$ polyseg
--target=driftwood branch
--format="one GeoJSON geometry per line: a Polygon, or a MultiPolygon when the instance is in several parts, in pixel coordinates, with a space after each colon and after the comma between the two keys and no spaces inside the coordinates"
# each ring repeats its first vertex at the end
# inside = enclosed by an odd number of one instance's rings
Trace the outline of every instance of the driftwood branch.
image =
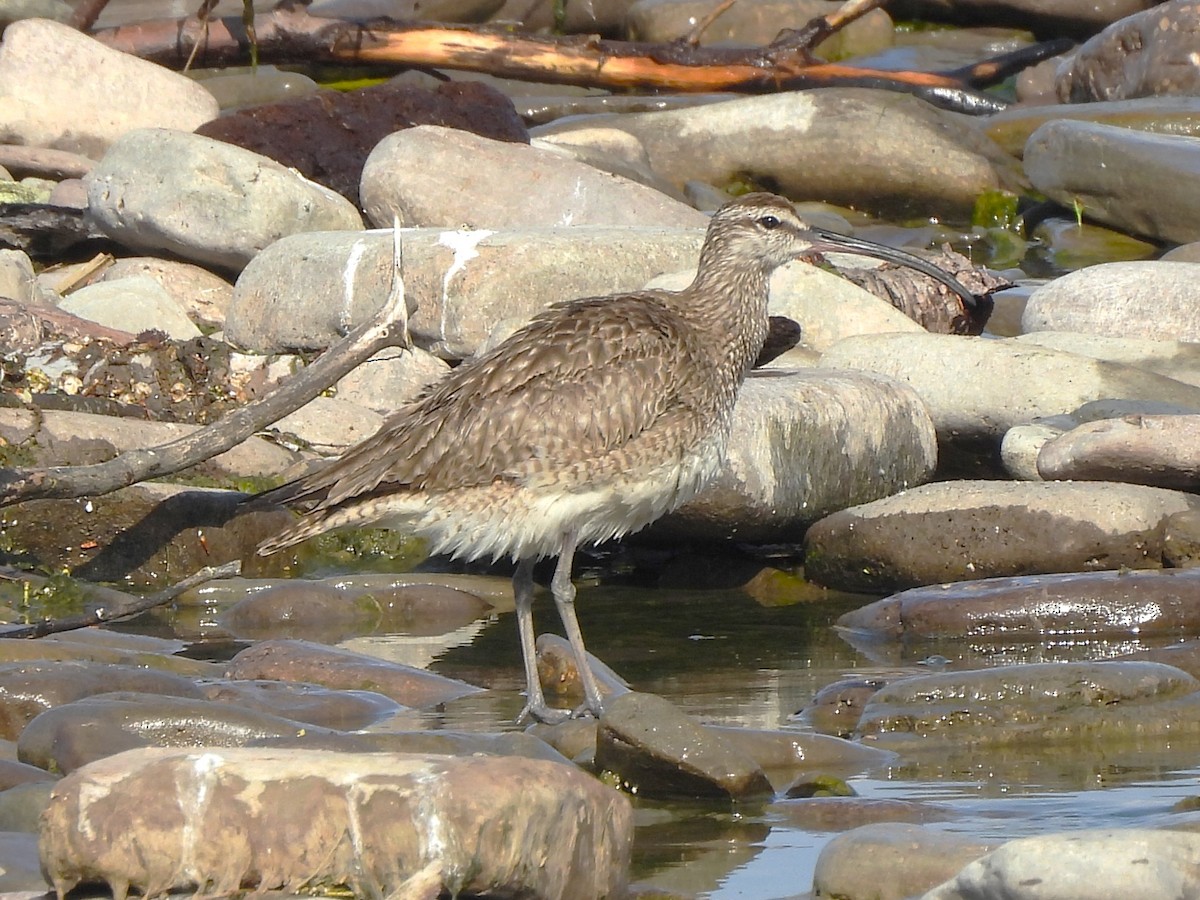
{"type": "MultiPolygon", "coordinates": [[[[85,589],[94,609],[84,613],[53,619],[47,619],[30,625],[0,627],[0,638],[12,638],[31,639],[125,619],[171,602],[190,588],[213,580],[232,577],[241,573],[241,561],[233,561],[217,567],[206,567],[170,587],[146,596],[136,596],[98,585],[88,585],[85,589]]],[[[0,577],[32,583],[35,589],[40,589],[49,580],[11,570],[0,571],[0,577]]]]}
{"type": "MultiPolygon", "coordinates": [[[[810,48],[833,31],[878,5],[878,0],[852,0],[832,15],[814,20],[799,30],[786,30],[767,47],[745,49],[694,46],[687,38],[666,45],[600,39],[593,35],[563,37],[518,34],[488,26],[454,26],[381,19],[359,24],[310,16],[304,6],[283,4],[253,19],[254,41],[241,18],[227,17],[203,20],[193,17],[145,22],[96,32],[94,37],[115,48],[175,68],[182,68],[197,47],[196,64],[209,66],[245,64],[254,48],[262,62],[286,63],[324,61],[345,64],[372,64],[387,68],[429,67],[484,72],[500,77],[619,90],[642,90],[767,92],[829,86],[865,86],[910,92],[939,103],[974,112],[995,111],[1006,104],[971,90],[980,83],[957,74],[884,71],[813,62],[810,48]]],[[[1026,66],[1050,55],[1037,47],[1021,51],[1026,66]]]]}
{"type": "Polygon", "coordinates": [[[0,470],[0,507],[32,499],[65,498],[101,495],[150,478],[172,474],[225,452],[322,393],[358,365],[388,346],[412,347],[408,329],[408,311],[401,271],[402,263],[398,229],[396,231],[392,286],[386,303],[376,315],[268,395],[231,412],[212,425],[158,447],[127,451],[104,463],[83,466],[39,467],[0,470]]]}

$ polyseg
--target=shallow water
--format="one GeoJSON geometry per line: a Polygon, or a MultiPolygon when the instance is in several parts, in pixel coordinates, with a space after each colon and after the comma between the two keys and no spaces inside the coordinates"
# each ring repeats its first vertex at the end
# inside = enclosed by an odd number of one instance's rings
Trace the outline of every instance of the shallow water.
{"type": "MultiPolygon", "coordinates": [[[[787,606],[762,606],[742,590],[682,590],[632,586],[604,586],[583,579],[576,604],[589,648],[639,690],[663,695],[702,721],[772,729],[801,727],[789,720],[820,688],[843,677],[916,673],[944,665],[970,667],[1041,660],[1103,658],[1138,647],[1137,641],[1094,642],[1065,636],[1041,643],[1002,645],[950,642],[905,646],[895,643],[850,645],[832,626],[838,615],[872,598],[817,591],[807,600],[787,606]]],[[[1017,836],[1080,828],[1152,826],[1187,814],[1170,812],[1174,803],[1197,796],[1196,779],[1200,774],[1200,745],[1157,742],[1143,746],[980,751],[963,758],[931,756],[848,775],[847,782],[863,798],[925,802],[931,825],[996,843],[1017,836]]],[[[841,830],[781,799],[768,804],[652,804],[639,800],[633,874],[636,884],[700,897],[760,900],[804,896],[811,887],[813,868],[821,848],[841,830]]],[[[419,715],[408,726],[486,731],[515,728],[523,681],[514,615],[503,611],[439,635],[379,634],[343,640],[340,645],[419,666],[492,689],[419,715]]],[[[535,608],[539,630],[560,631],[548,593],[542,593],[535,608]]],[[[142,620],[136,630],[170,631],[170,622],[142,620]]],[[[205,655],[203,641],[189,655],[205,655]]],[[[178,629],[196,637],[194,624],[178,629]]],[[[212,644],[215,656],[225,645],[212,644]]]]}

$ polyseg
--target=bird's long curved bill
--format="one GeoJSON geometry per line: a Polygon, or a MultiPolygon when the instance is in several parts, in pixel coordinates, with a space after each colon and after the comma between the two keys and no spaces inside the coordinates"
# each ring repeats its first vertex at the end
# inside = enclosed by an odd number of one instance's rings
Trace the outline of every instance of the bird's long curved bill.
{"type": "Polygon", "coordinates": [[[892,247],[819,229],[811,229],[815,239],[812,249],[822,252],[832,252],[853,253],[869,256],[911,268],[935,279],[945,285],[961,298],[968,308],[973,309],[977,304],[977,298],[950,274],[924,259],[892,247]]]}

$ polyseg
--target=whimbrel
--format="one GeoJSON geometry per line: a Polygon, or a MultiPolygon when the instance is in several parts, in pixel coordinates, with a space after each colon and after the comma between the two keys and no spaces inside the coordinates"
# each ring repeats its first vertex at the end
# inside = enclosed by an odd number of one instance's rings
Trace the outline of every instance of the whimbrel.
{"type": "Polygon", "coordinates": [[[571,567],[577,545],[602,542],[638,530],[692,498],[716,475],[723,457],[738,391],[767,334],[768,279],[775,268],[805,253],[824,250],[858,252],[914,267],[949,285],[969,303],[972,295],[938,268],[900,251],[806,227],[786,199],[758,192],[728,203],[712,216],[693,283],[679,292],[653,290],[578,300],[553,306],[494,349],[458,367],[422,397],[402,408],[376,433],[321,470],[261,495],[262,500],[298,505],[305,513],[296,525],[259,546],[264,555],[337,527],[375,525],[405,529],[430,539],[433,550],[471,559],[510,557],[517,564],[513,582],[527,688],[522,717],[554,722],[572,714],[547,706],[537,671],[532,607],[534,562],[547,557],[558,558],[550,587],[576,658],[588,710],[599,716],[603,701],[588,663],[575,611],[571,567]]]}

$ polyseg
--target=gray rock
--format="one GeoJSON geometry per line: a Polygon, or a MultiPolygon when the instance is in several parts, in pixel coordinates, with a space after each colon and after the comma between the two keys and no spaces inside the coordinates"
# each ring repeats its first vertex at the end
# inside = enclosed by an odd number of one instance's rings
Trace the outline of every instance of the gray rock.
{"type": "Polygon", "coordinates": [[[446,362],[419,348],[415,347],[408,350],[392,349],[379,352],[336,383],[336,397],[386,416],[417,396],[427,387],[443,378],[451,369],[446,362]]]}
{"type": "Polygon", "coordinates": [[[1028,302],[1022,321],[1025,331],[1070,331],[1112,336],[1191,342],[1200,341],[1200,263],[1166,263],[1150,261],[1108,263],[1089,267],[1063,276],[1038,288],[1028,302]]]}
{"type": "Polygon", "coordinates": [[[32,892],[31,900],[44,894],[47,886],[41,871],[35,822],[31,833],[13,831],[0,833],[0,890],[13,900],[18,900],[22,892],[32,892]]]}
{"type": "Polygon", "coordinates": [[[945,19],[978,25],[987,24],[1011,27],[1021,26],[1042,32],[1066,33],[1072,36],[1085,36],[1094,33],[1110,23],[1154,5],[1155,0],[1056,0],[1048,3],[1044,0],[943,0],[899,0],[891,7],[896,17],[945,19]]]}
{"type": "Polygon", "coordinates": [[[694,179],[721,187],[744,180],[746,172],[795,199],[820,200],[891,215],[968,217],[980,192],[1018,184],[1022,179],[1011,158],[971,125],[912,96],[855,88],[833,88],[738,99],[689,108],[550,124],[533,132],[536,136],[604,125],[625,129],[640,139],[655,170],[679,187],[694,179]]]}
{"type": "Polygon", "coordinates": [[[374,434],[385,421],[379,413],[349,401],[338,398],[319,396],[274,423],[266,430],[287,440],[297,439],[307,448],[324,455],[336,455],[374,434]]]}
{"type": "Polygon", "coordinates": [[[241,680],[221,680],[200,684],[197,691],[206,699],[317,726],[322,729],[352,730],[363,729],[402,709],[396,702],[380,694],[367,690],[333,690],[314,684],[273,681],[241,680]]]}
{"type": "Polygon", "coordinates": [[[600,721],[597,733],[596,768],[614,773],[626,789],[640,796],[746,799],[772,794],[772,788],[761,768],[754,760],[739,751],[722,737],[692,721],[668,701],[654,695],[629,692],[611,701],[600,721]]]}
{"type": "MultiPolygon", "coordinates": [[[[0,792],[0,833],[37,833],[41,816],[48,804],[55,783],[50,781],[24,783],[0,792]]],[[[0,872],[0,884],[5,873],[0,872]]]]}
{"type": "MultiPolygon", "coordinates": [[[[404,276],[414,338],[426,349],[442,357],[460,359],[475,353],[499,320],[527,321],[553,302],[639,289],[652,277],[695,261],[704,235],[700,229],[578,227],[566,229],[526,229],[503,233],[422,229],[403,233],[404,276]]],[[[232,343],[265,353],[292,348],[323,349],[369,318],[386,302],[391,278],[392,236],[390,232],[304,234],[284,239],[259,255],[238,279],[226,323],[226,336],[232,343]]]]}
{"type": "Polygon", "coordinates": [[[1051,834],[1014,840],[965,867],[958,875],[925,894],[920,900],[993,900],[1035,897],[1041,900],[1107,900],[1116,896],[1128,900],[1159,900],[1166,897],[1190,897],[1200,892],[1200,878],[1193,863],[1200,852],[1200,834],[1173,831],[1134,829],[1108,829],[1051,834]]]}
{"type": "Polygon", "coordinates": [[[3,0],[0,4],[0,22],[6,27],[13,22],[26,19],[47,19],[64,23],[68,22],[73,13],[73,7],[62,0],[3,0]]]}
{"type": "Polygon", "coordinates": [[[112,49],[66,25],[40,18],[13,23],[5,31],[0,53],[0,138],[6,143],[36,145],[65,150],[97,158],[124,133],[136,128],[161,127],[190,131],[218,114],[217,102],[202,86],[165,68],[112,49]]]}
{"type": "Polygon", "coordinates": [[[186,312],[188,317],[196,324],[218,329],[223,327],[226,311],[232,298],[233,288],[229,282],[204,268],[179,261],[146,257],[127,257],[116,261],[102,272],[99,281],[103,283],[133,276],[144,276],[154,279],[186,312]]]}
{"type": "Polygon", "coordinates": [[[1187,384],[1200,386],[1200,343],[1190,341],[1116,336],[1107,334],[1048,331],[1034,331],[1015,338],[1020,343],[1027,343],[1148,370],[1187,384]]]}
{"type": "Polygon", "coordinates": [[[837,836],[822,848],[813,874],[813,888],[817,896],[839,897],[848,900],[904,900],[940,883],[989,851],[993,847],[963,835],[907,823],[880,823],[861,826],[837,836]]]}
{"type": "Polygon", "coordinates": [[[1008,640],[1066,634],[1107,635],[1141,639],[1156,635],[1194,634],[1200,629],[1200,610],[1194,600],[1200,587],[1200,569],[1157,570],[1055,574],[985,579],[909,589],[842,615],[837,623],[840,628],[894,639],[961,638],[1008,640]]]}
{"type": "Polygon", "coordinates": [[[529,145],[491,140],[461,130],[424,125],[393,133],[376,145],[364,165],[361,186],[362,204],[371,223],[389,228],[397,215],[402,225],[505,229],[589,225],[619,225],[703,227],[708,219],[699,211],[643,185],[602,172],[587,165],[529,145]]]}
{"type": "Polygon", "coordinates": [[[1060,68],[1057,77],[1057,94],[1062,101],[1083,102],[1098,100],[1116,100],[1164,94],[1195,94],[1200,92],[1200,68],[1196,64],[1194,53],[1200,25],[1200,8],[1195,3],[1176,0],[1126,17],[1112,24],[1080,46],[1060,68]]]}
{"type": "Polygon", "coordinates": [[[1014,341],[927,334],[881,334],[852,337],[839,342],[822,356],[821,366],[860,369],[887,375],[913,387],[925,403],[941,438],[996,438],[1015,426],[1029,423],[1038,418],[1072,412],[1087,402],[1105,398],[1124,398],[1170,402],[1197,409],[1200,402],[1200,389],[1144,370],[1014,341]]]}
{"type": "Polygon", "coordinates": [[[1200,415],[1146,415],[1107,419],[1082,424],[1047,442],[1037,456],[1038,471],[1045,479],[1068,479],[1088,481],[1114,481],[1200,491],[1200,415]]]}
{"type": "MultiPolygon", "coordinates": [[[[700,46],[716,44],[754,46],[768,45],[778,36],[782,23],[803,23],[836,10],[838,6],[826,0],[749,0],[723,12],[700,35],[700,46]]],[[[629,40],[668,43],[688,34],[712,11],[712,6],[699,0],[638,0],[627,11],[626,27],[629,40]]],[[[852,56],[865,56],[883,50],[893,45],[893,29],[891,17],[877,8],[812,48],[821,58],[833,61],[852,56]]]]}
{"type": "Polygon", "coordinates": [[[1200,735],[1200,682],[1186,672],[1160,663],[1139,661],[1058,663],[1011,664],[988,669],[943,672],[891,681],[867,702],[857,732],[883,747],[902,751],[955,745],[955,750],[1018,744],[1041,746],[1058,742],[1115,742],[1159,735],[1200,735]],[[1120,705],[1122,716],[1112,716],[1112,706],[1120,705]]]}
{"type": "Polygon", "coordinates": [[[800,539],[809,524],[835,510],[888,495],[929,479],[937,462],[937,448],[933,425],[917,395],[893,380],[856,372],[817,369],[801,371],[766,370],[748,379],[739,396],[726,461],[716,481],[685,506],[651,526],[650,535],[660,536],[776,542],[800,539]]]}
{"type": "Polygon", "coordinates": [[[100,282],[80,288],[63,299],[59,305],[61,309],[104,326],[136,334],[151,330],[157,330],[176,340],[188,340],[201,334],[180,304],[154,279],[141,274],[132,276],[100,282]]]}
{"type": "Polygon", "coordinates": [[[47,293],[41,289],[34,273],[32,260],[22,250],[0,250],[0,298],[14,301],[20,304],[40,304],[47,293]]]}
{"type": "Polygon", "coordinates": [[[1036,189],[1067,207],[1081,203],[1084,215],[1114,227],[1160,240],[1183,242],[1200,239],[1195,212],[1200,203],[1200,187],[1195,186],[1200,169],[1200,144],[1194,138],[1164,134],[1156,134],[1089,122],[1053,120],[1039,127],[1029,138],[1024,153],[1024,170],[1036,189]]]}
{"type": "Polygon", "coordinates": [[[809,528],[805,541],[807,576],[821,584],[846,590],[880,591],[998,576],[1130,568],[1159,568],[1163,561],[1163,520],[1174,513],[1200,507],[1200,497],[1158,488],[1106,483],[956,481],[926,485],[894,496],[832,514],[809,528]]]}
{"type": "MultiPolygon", "coordinates": [[[[344,753],[416,753],[466,757],[475,756],[503,756],[545,760],[568,766],[570,761],[541,738],[522,732],[495,733],[439,730],[435,731],[362,731],[354,733],[336,732],[263,739],[252,742],[251,747],[295,747],[299,749],[332,750],[344,753]]],[[[595,722],[590,722],[591,728],[595,731],[595,722]]]]}
{"type": "Polygon", "coordinates": [[[362,226],[359,214],[348,200],[271,160],[241,148],[199,136],[163,129],[141,129],[127,132],[112,145],[86,179],[90,215],[112,239],[138,250],[166,251],[206,264],[238,271],[264,247],[289,234],[327,229],[356,229],[362,226]]]}
{"type": "Polygon", "coordinates": [[[1145,97],[1135,100],[1062,104],[1050,102],[1046,105],[1017,105],[987,118],[982,124],[988,136],[1013,156],[1023,156],[1029,137],[1041,126],[1051,121],[1074,120],[1102,124],[1153,133],[1193,136],[1200,136],[1200,97],[1186,96],[1145,97]]]}
{"type": "MultiPolygon", "coordinates": [[[[222,110],[227,110],[299,98],[316,93],[319,87],[313,79],[300,72],[283,71],[272,65],[260,65],[256,67],[233,67],[216,70],[193,69],[192,74],[214,97],[222,110]]],[[[309,14],[319,15],[310,3],[309,14]]]]}
{"type": "Polygon", "coordinates": [[[353,892],[373,896],[436,896],[442,892],[540,897],[546,900],[594,900],[623,894],[632,836],[632,811],[626,798],[570,766],[538,760],[482,758],[255,749],[249,750],[138,751],[101,761],[61,781],[41,826],[41,857],[49,881],[63,894],[82,881],[103,881],[122,893],[130,885],[148,897],[205,884],[213,893],[348,886],[353,892]],[[212,821],[229,823],[227,828],[211,828],[212,821]]]}
{"type": "Polygon", "coordinates": [[[592,167],[644,185],[693,206],[685,195],[654,172],[644,148],[635,136],[617,128],[599,127],[532,139],[529,144],[535,149],[543,150],[578,161],[592,167]]]}
{"type": "Polygon", "coordinates": [[[1002,464],[1006,472],[1016,480],[1029,481],[1040,481],[1044,480],[1038,469],[1037,460],[1042,447],[1049,441],[1061,434],[1070,426],[1066,424],[1050,424],[1040,421],[1024,425],[1018,425],[1007,430],[1003,437],[1000,450],[1002,464]]]}

